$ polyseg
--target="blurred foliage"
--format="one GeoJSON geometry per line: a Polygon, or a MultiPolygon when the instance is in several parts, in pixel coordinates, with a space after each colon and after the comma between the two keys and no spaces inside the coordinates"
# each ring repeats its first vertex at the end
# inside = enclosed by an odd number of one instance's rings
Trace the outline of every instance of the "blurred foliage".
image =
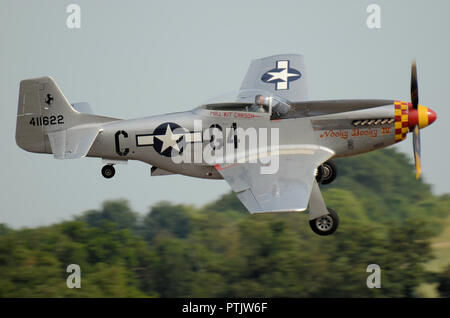
{"type": "Polygon", "coordinates": [[[426,282],[438,282],[440,295],[449,297],[450,270],[431,277],[424,266],[432,257],[430,240],[442,231],[442,219],[449,215],[450,196],[433,196],[429,185],[415,179],[413,167],[404,155],[390,148],[352,158],[336,159],[340,174],[333,184],[322,187],[327,204],[338,212],[341,220],[339,229],[333,236],[319,237],[309,229],[308,216],[302,213],[249,215],[233,193],[224,195],[217,200],[199,208],[162,202],[152,206],[146,215],[142,216],[131,209],[127,200],[106,201],[99,210],[90,210],[73,220],[46,227],[14,230],[0,223],[0,297],[416,297],[418,286],[426,282]],[[375,263],[381,266],[381,289],[370,289],[366,287],[367,265],[375,263]],[[81,289],[66,288],[66,269],[69,264],[78,264],[81,268],[81,289]]]}
{"type": "Polygon", "coordinates": [[[439,293],[444,297],[450,297],[450,263],[443,272],[442,274],[438,275],[437,280],[439,284],[438,289],[439,293]]]}

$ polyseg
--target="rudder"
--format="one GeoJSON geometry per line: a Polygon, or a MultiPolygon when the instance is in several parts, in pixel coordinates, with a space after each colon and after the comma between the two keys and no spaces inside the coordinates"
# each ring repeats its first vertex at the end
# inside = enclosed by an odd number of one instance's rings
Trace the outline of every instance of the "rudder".
{"type": "Polygon", "coordinates": [[[16,143],[23,149],[31,152],[44,153],[53,153],[56,158],[66,159],[67,158],[78,158],[86,155],[100,130],[103,123],[120,120],[112,118],[81,112],[74,109],[55,82],[51,77],[46,76],[32,79],[27,79],[20,82],[20,83],[16,130],[16,143]]]}
{"type": "Polygon", "coordinates": [[[22,148],[28,151],[35,152],[48,152],[51,150],[46,148],[45,136],[47,132],[70,128],[73,124],[72,116],[76,113],[55,82],[51,77],[44,77],[27,79],[20,82],[16,130],[16,143],[22,148]]]}

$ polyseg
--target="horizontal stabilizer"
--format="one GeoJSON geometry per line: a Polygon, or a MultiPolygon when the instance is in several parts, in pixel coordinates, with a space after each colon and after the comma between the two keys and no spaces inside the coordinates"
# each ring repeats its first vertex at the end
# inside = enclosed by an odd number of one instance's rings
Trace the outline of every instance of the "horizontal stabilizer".
{"type": "Polygon", "coordinates": [[[85,102],[78,102],[80,103],[76,103],[72,104],[72,106],[77,112],[82,113],[90,114],[94,114],[92,108],[89,103],[85,102]]]}
{"type": "Polygon", "coordinates": [[[60,159],[75,159],[85,157],[88,153],[98,134],[102,130],[98,127],[86,127],[78,126],[65,130],[48,133],[51,148],[55,158],[60,159]]]}

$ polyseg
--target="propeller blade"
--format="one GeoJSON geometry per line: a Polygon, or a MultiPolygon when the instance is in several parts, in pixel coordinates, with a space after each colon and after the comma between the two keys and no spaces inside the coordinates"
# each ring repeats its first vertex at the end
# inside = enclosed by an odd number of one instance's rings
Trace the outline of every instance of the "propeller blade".
{"type": "Polygon", "coordinates": [[[421,174],[421,151],[420,134],[420,130],[417,124],[414,128],[413,135],[413,143],[414,155],[416,174],[416,179],[420,179],[419,178],[421,174]]]}
{"type": "Polygon", "coordinates": [[[413,60],[411,68],[411,97],[412,107],[417,110],[418,109],[419,99],[418,91],[417,76],[416,64],[415,60],[413,60]]]}

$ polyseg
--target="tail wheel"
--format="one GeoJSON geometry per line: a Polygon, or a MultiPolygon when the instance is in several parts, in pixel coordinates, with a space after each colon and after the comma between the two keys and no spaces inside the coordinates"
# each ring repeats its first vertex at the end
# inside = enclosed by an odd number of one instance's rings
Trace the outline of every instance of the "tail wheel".
{"type": "Polygon", "coordinates": [[[106,165],[102,168],[101,172],[103,176],[104,177],[108,179],[113,177],[115,174],[115,170],[113,166],[111,165],[106,165]]]}
{"type": "Polygon", "coordinates": [[[321,216],[321,217],[309,221],[310,226],[313,231],[314,232],[319,235],[324,236],[332,234],[337,230],[339,223],[339,219],[337,214],[333,209],[329,208],[327,208],[329,214],[321,216]]]}
{"type": "Polygon", "coordinates": [[[336,164],[332,161],[328,161],[324,163],[323,163],[321,167],[322,167],[322,177],[321,184],[328,184],[334,181],[334,180],[337,176],[337,168],[336,164]]]}

